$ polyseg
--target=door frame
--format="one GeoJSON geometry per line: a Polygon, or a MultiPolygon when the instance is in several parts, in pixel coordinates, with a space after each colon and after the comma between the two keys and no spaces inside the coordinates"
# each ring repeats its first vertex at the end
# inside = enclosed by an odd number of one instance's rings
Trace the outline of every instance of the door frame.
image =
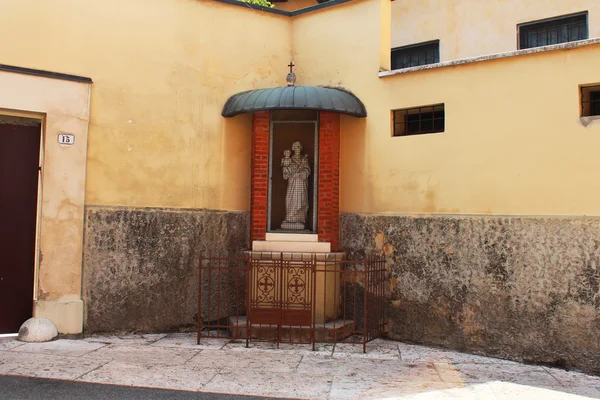
{"type": "Polygon", "coordinates": [[[83,332],[84,315],[82,288],[83,240],[87,149],[92,79],[84,77],[4,65],[0,65],[0,85],[4,88],[0,93],[0,115],[32,117],[42,121],[40,152],[41,172],[38,182],[38,203],[35,270],[34,275],[34,317],[44,317],[50,319],[61,334],[77,334],[83,332]],[[64,144],[58,142],[58,134],[69,134],[75,137],[74,143],[64,144]]]}

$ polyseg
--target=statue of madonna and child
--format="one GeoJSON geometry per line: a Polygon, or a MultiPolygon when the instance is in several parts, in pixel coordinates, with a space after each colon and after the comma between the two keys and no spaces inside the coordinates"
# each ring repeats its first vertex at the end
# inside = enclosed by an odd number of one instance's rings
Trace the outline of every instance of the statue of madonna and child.
{"type": "Polygon", "coordinates": [[[308,178],[311,172],[309,164],[308,155],[301,153],[303,148],[300,141],[295,141],[292,145],[292,151],[288,150],[284,150],[284,156],[281,161],[281,165],[284,179],[288,181],[285,201],[286,217],[280,229],[289,230],[304,230],[309,206],[308,197],[308,178]]]}

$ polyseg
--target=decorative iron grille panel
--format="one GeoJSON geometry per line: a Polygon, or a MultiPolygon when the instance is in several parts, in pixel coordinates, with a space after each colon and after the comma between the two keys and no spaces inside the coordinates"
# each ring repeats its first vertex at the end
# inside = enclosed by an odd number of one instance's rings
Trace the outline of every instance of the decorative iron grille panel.
{"type": "Polygon", "coordinates": [[[365,352],[367,342],[384,335],[385,321],[384,317],[386,280],[385,257],[378,255],[355,261],[346,260],[342,253],[270,253],[248,252],[243,258],[207,256],[204,252],[200,257],[198,304],[198,344],[202,338],[226,337],[245,338],[247,346],[252,341],[265,341],[295,343],[311,343],[314,350],[316,342],[335,343],[339,342],[361,344],[365,352]]]}

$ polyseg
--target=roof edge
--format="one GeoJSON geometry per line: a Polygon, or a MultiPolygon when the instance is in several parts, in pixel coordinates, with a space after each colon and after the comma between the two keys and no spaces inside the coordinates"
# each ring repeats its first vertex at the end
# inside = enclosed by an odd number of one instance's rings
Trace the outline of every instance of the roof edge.
{"type": "Polygon", "coordinates": [[[313,6],[306,7],[298,10],[292,11],[287,11],[275,8],[271,8],[243,2],[236,0],[212,0],[217,2],[250,9],[269,13],[283,16],[292,17],[309,13],[331,7],[353,1],[354,0],[330,0],[324,3],[317,4],[313,6]]]}
{"type": "Polygon", "coordinates": [[[285,16],[290,17],[291,13],[288,11],[256,5],[255,4],[247,3],[236,0],[213,0],[213,1],[240,7],[242,7],[258,11],[261,11],[273,14],[285,16]]]}
{"type": "Polygon", "coordinates": [[[16,73],[24,74],[55,79],[71,81],[83,83],[93,83],[92,78],[74,75],[61,73],[22,67],[0,64],[0,71],[16,73]]]}
{"type": "Polygon", "coordinates": [[[318,4],[290,12],[290,16],[292,17],[305,14],[316,11],[334,6],[345,3],[353,1],[354,0],[330,0],[330,1],[323,3],[318,4]]]}

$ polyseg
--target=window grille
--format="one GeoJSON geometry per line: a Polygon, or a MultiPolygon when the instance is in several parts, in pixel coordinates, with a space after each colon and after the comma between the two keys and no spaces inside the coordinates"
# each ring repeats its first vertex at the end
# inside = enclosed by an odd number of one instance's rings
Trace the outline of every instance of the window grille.
{"type": "Polygon", "coordinates": [[[588,12],[578,14],[522,24],[518,26],[519,38],[519,49],[524,49],[557,44],[588,39],[588,12]]]}
{"type": "Polygon", "coordinates": [[[439,40],[434,41],[405,46],[392,49],[392,69],[399,69],[412,67],[429,64],[437,63],[440,61],[439,54],[439,40]]]}
{"type": "Polygon", "coordinates": [[[595,86],[581,86],[581,116],[600,116],[600,85],[595,86]]]}
{"type": "Polygon", "coordinates": [[[394,110],[393,113],[394,136],[404,136],[431,133],[445,132],[445,111],[444,104],[436,104],[438,105],[425,106],[413,108],[394,110]]]}

